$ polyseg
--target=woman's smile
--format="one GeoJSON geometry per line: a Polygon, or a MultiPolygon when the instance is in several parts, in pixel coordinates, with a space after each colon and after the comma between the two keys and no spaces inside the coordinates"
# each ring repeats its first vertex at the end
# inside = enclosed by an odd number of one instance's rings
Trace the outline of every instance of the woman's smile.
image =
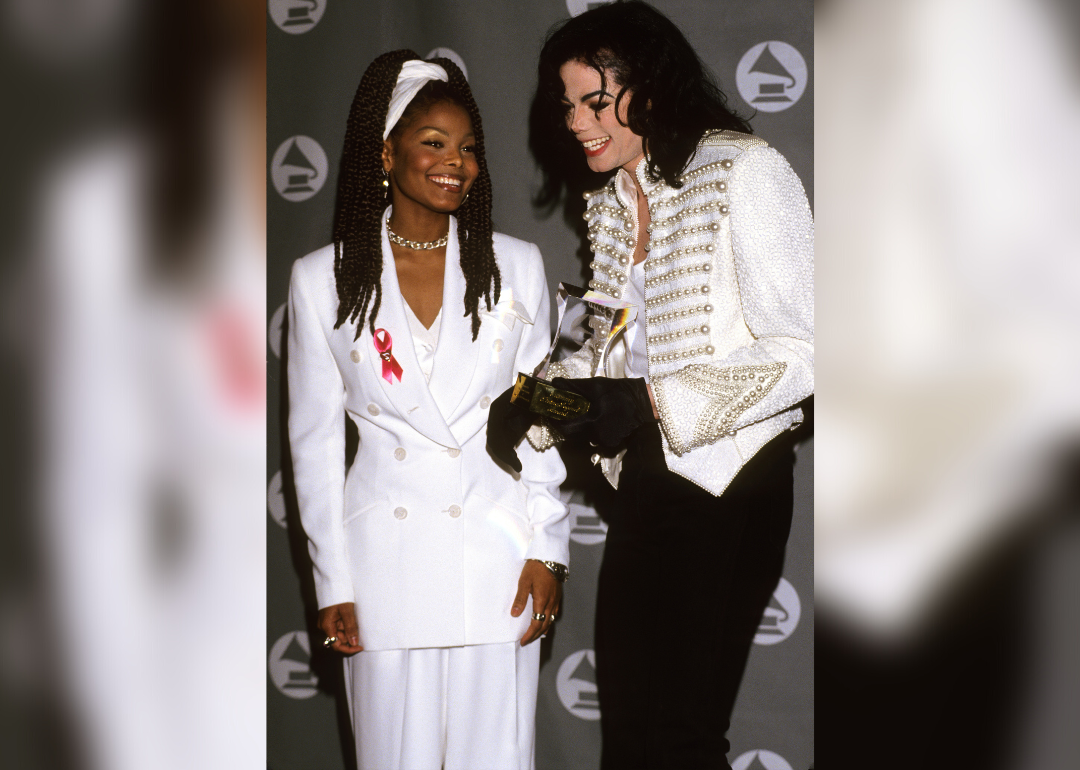
{"type": "Polygon", "coordinates": [[[463,179],[459,177],[446,175],[429,175],[428,179],[443,189],[452,192],[457,192],[462,188],[463,179]]]}

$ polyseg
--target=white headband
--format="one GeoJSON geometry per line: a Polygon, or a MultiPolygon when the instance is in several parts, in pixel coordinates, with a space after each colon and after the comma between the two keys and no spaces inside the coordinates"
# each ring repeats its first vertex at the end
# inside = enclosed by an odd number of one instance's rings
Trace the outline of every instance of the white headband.
{"type": "Polygon", "coordinates": [[[391,131],[398,122],[407,106],[427,82],[434,80],[448,81],[448,76],[444,68],[439,65],[420,60],[409,60],[404,63],[391,96],[389,103],[384,133],[384,140],[388,137],[391,131]]]}

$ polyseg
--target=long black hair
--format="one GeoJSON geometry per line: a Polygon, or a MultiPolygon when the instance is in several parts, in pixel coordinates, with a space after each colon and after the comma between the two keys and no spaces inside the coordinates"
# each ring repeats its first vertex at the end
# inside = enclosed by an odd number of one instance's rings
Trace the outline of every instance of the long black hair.
{"type": "MultiPolygon", "coordinates": [[[[534,105],[533,126],[549,145],[541,150],[533,141],[533,150],[542,166],[555,156],[584,158],[565,121],[564,85],[558,72],[567,61],[581,62],[600,72],[602,87],[608,90],[607,73],[611,73],[618,91],[614,108],[618,117],[621,101],[630,98],[626,126],[644,139],[648,160],[647,172],[652,181],[663,179],[670,187],[681,187],[678,177],[694,154],[698,142],[707,130],[726,129],[752,134],[749,124],[727,106],[727,99],[680,30],[666,16],[643,2],[628,0],[599,7],[563,22],[550,32],[540,55],[537,97],[534,105]]],[[[546,175],[545,189],[538,198],[551,203],[557,198],[562,180],[546,175]]]]}
{"type": "MultiPolygon", "coordinates": [[[[390,98],[404,62],[420,58],[414,51],[401,49],[381,55],[367,68],[356,92],[349,115],[340,170],[333,236],[335,251],[335,276],[339,303],[335,329],[347,321],[358,319],[357,338],[367,317],[373,334],[381,300],[382,245],[381,236],[381,216],[387,205],[382,161],[383,135],[390,98]]],[[[412,116],[438,102],[449,101],[466,109],[472,123],[479,174],[465,202],[457,211],[461,267],[465,276],[464,316],[472,315],[472,339],[477,339],[480,323],[478,314],[479,298],[483,295],[488,310],[492,308],[492,287],[498,303],[502,281],[494,256],[491,219],[491,184],[484,152],[484,140],[479,111],[463,73],[450,59],[436,58],[430,60],[448,73],[449,82],[430,81],[409,104],[394,129],[407,125],[412,116]]]]}

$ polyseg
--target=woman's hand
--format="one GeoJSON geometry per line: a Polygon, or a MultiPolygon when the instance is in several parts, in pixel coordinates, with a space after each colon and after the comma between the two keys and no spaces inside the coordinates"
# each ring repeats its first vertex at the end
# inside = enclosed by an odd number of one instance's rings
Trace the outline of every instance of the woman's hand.
{"type": "Polygon", "coordinates": [[[342,654],[350,655],[362,651],[363,647],[359,645],[358,628],[356,617],[355,605],[351,602],[330,606],[320,609],[317,624],[327,637],[336,637],[335,641],[329,646],[342,654]]]}
{"type": "Polygon", "coordinates": [[[511,611],[512,617],[518,617],[525,609],[528,597],[532,595],[532,608],[534,614],[542,614],[546,617],[542,621],[533,618],[525,634],[519,642],[524,647],[548,631],[558,613],[561,601],[562,586],[547,567],[541,562],[531,559],[526,561],[519,579],[518,590],[511,611]]]}

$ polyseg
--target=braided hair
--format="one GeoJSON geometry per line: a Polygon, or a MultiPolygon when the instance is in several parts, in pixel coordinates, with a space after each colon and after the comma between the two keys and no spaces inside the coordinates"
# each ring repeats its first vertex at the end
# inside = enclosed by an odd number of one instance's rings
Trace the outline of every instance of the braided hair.
{"type": "MultiPolygon", "coordinates": [[[[339,303],[335,328],[358,319],[357,338],[367,318],[373,334],[381,302],[382,245],[381,220],[386,204],[382,158],[383,135],[390,98],[404,62],[421,58],[411,50],[398,50],[381,55],[366,69],[355,95],[349,115],[340,170],[333,234],[335,253],[334,270],[339,303]]],[[[478,312],[480,296],[484,297],[487,309],[492,310],[492,286],[496,303],[500,299],[501,279],[493,249],[491,215],[491,184],[484,152],[484,139],[479,111],[463,73],[451,60],[436,57],[430,61],[445,69],[450,82],[434,81],[427,83],[410,103],[395,128],[406,125],[413,115],[442,100],[454,102],[466,110],[472,123],[479,173],[464,204],[457,210],[460,253],[460,265],[465,277],[464,316],[472,316],[472,340],[477,340],[480,324],[478,312]]]]}

